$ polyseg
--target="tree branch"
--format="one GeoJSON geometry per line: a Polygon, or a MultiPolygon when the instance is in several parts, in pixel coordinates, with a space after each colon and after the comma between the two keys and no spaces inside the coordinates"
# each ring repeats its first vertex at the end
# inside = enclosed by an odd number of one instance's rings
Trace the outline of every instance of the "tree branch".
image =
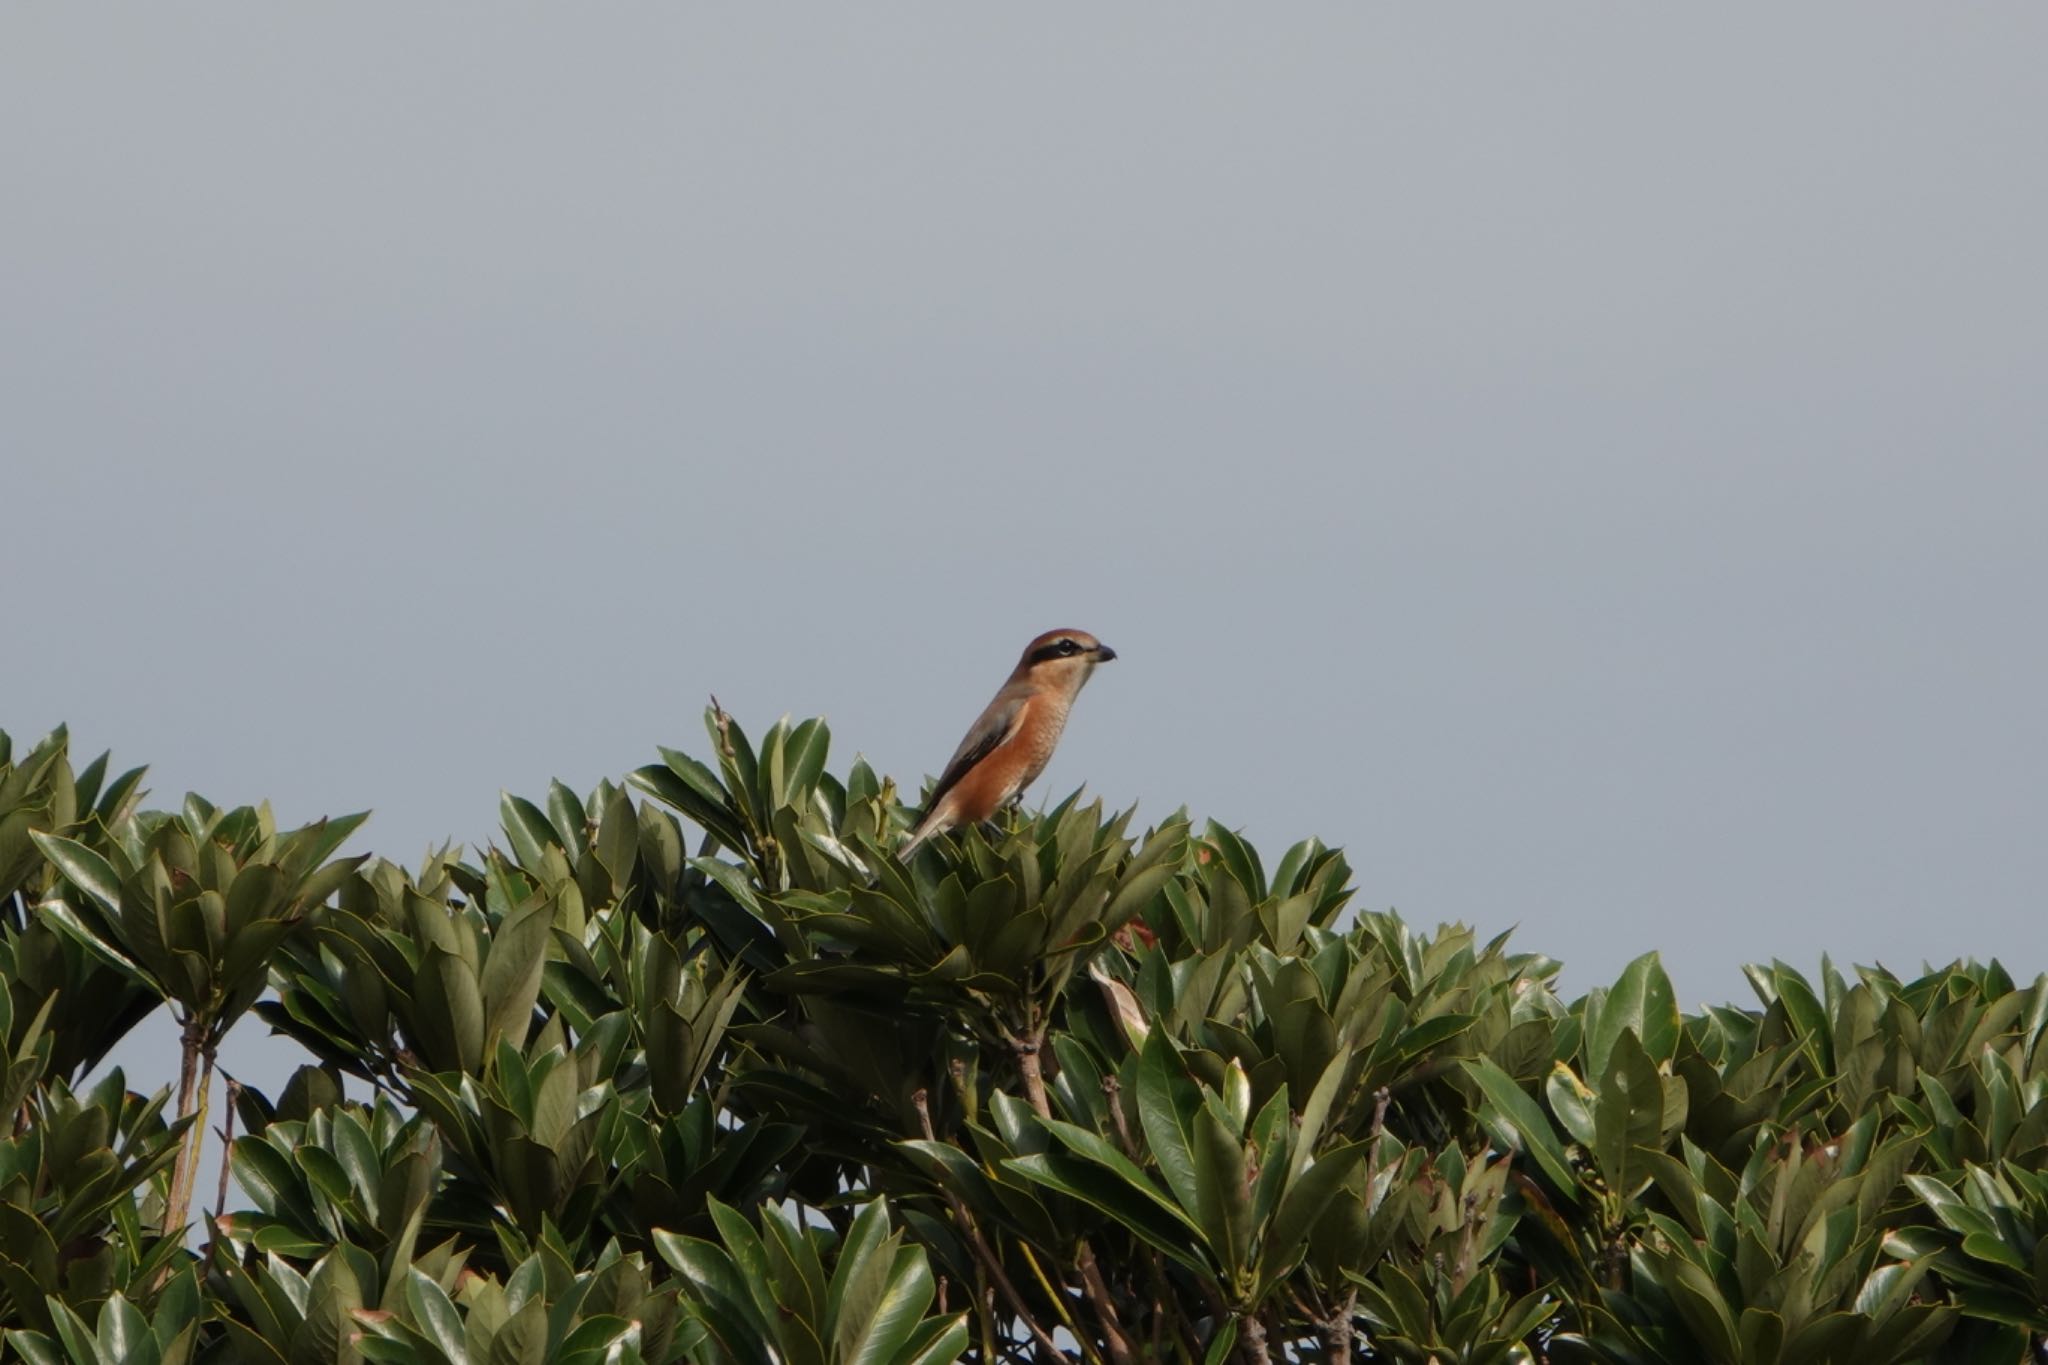
{"type": "Polygon", "coordinates": [[[1078,1243],[1077,1262],[1081,1274],[1084,1293],[1096,1313],[1106,1345],[1116,1365],[1130,1365],[1134,1358],[1130,1344],[1124,1333],[1113,1301],[1104,1282],[1089,1243],[1084,1238],[1078,1243]]]}
{"type": "MultiPolygon", "coordinates": [[[[1064,1354],[1049,1333],[1033,1317],[1027,1304],[1003,1268],[999,1259],[983,1236],[963,1200],[949,1188],[942,1186],[942,1191],[972,1249],[988,1273],[995,1286],[1041,1347],[1064,1359],[1064,1354]]],[[[930,1120],[927,1090],[921,1086],[912,1097],[926,1140],[937,1140],[930,1120]]]]}
{"type": "MultiPolygon", "coordinates": [[[[1131,1365],[1135,1358],[1088,1241],[1084,1238],[1078,1242],[1077,1261],[1085,1294],[1096,1314],[1106,1347],[1116,1365],[1131,1365]]],[[[1046,1026],[1033,1009],[1032,1028],[1024,1037],[1014,1039],[1012,1044],[1029,1103],[1042,1119],[1051,1119],[1052,1115],[1043,1077],[1040,1056],[1046,1026]]]]}
{"type": "Polygon", "coordinates": [[[1355,1333],[1353,1328],[1357,1291],[1355,1286],[1343,1300],[1318,1326],[1328,1365],[1350,1365],[1355,1333]]]}

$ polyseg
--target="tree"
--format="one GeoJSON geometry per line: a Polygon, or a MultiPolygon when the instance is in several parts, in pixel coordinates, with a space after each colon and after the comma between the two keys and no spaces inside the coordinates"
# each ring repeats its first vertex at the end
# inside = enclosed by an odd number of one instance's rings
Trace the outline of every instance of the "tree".
{"type": "Polygon", "coordinates": [[[618,785],[502,802],[503,841],[471,861],[446,848],[417,867],[334,857],[353,819],[277,834],[264,807],[137,812],[138,771],[108,785],[104,758],[74,776],[61,730],[20,759],[0,735],[0,945],[11,1133],[0,1145],[0,1331],[29,1361],[1093,1361],[2019,1362],[2048,1328],[2048,977],[2021,988],[1997,965],[1955,964],[1907,982],[1882,971],[1751,969],[1759,1006],[1682,1015],[1655,954],[1576,1001],[1558,997],[1555,962],[1450,925],[1424,935],[1391,914],[1357,913],[1343,856],[1311,839],[1271,865],[1231,831],[1177,814],[1149,829],[1076,799],[893,855],[910,814],[865,763],[833,776],[823,723],[775,724],[756,743],[714,706],[708,763],[671,750],[618,785]],[[203,1117],[194,1093],[224,1024],[250,1008],[309,1055],[275,1097],[240,1089],[227,1165],[245,1207],[203,1218],[203,1248],[185,1235],[203,1117]],[[117,1072],[76,1088],[114,1040],[160,1002],[180,1011],[192,1085],[144,1098],[117,1072]]]}

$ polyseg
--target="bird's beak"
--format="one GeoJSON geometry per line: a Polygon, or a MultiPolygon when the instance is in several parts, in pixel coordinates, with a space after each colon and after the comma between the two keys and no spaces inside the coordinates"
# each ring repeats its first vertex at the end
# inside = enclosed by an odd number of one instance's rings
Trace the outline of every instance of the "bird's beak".
{"type": "Polygon", "coordinates": [[[1115,651],[1104,643],[1098,646],[1096,653],[1096,659],[1097,663],[1112,661],[1118,657],[1115,651]]]}

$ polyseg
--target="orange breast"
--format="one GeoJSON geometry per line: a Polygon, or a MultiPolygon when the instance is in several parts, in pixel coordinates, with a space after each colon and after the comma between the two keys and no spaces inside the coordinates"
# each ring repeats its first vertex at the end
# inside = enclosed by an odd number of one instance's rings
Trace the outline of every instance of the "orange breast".
{"type": "Polygon", "coordinates": [[[989,819],[1009,800],[1034,780],[1046,766],[1063,730],[1067,707],[1036,698],[1029,703],[1015,734],[959,780],[946,799],[955,824],[977,823],[989,819]]]}
{"type": "Polygon", "coordinates": [[[946,804],[952,808],[950,824],[961,825],[978,823],[989,819],[1019,788],[1019,768],[1014,754],[1009,751],[1015,746],[1007,746],[992,753],[962,778],[947,795],[946,804]]]}

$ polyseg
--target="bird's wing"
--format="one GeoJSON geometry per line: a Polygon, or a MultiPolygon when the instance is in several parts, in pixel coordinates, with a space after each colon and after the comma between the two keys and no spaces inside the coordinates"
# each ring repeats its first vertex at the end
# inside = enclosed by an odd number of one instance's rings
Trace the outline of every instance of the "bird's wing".
{"type": "Polygon", "coordinates": [[[936,808],[941,799],[971,771],[1014,733],[1022,718],[1026,700],[1024,696],[1007,696],[999,695],[982,714],[968,732],[937,782],[925,807],[927,813],[936,808]]]}

